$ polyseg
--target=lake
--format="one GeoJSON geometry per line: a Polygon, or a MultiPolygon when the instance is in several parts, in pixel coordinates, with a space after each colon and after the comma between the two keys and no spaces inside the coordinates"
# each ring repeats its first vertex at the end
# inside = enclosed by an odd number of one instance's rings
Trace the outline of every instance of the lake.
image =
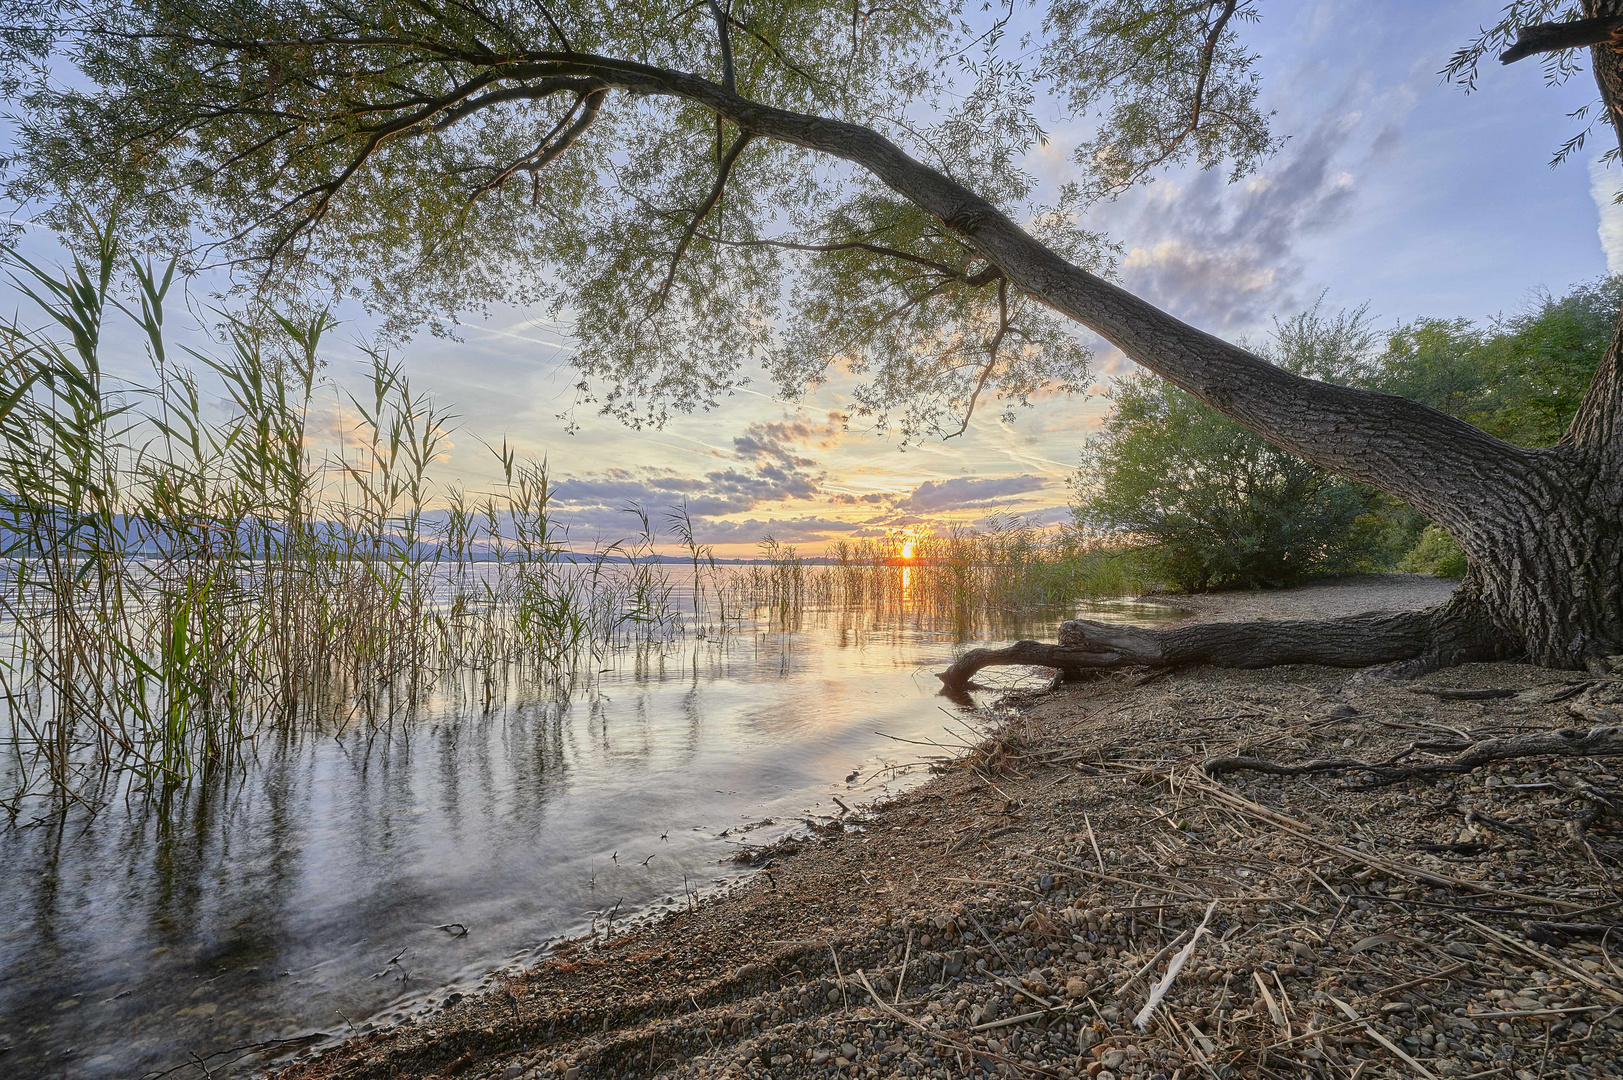
{"type": "MultiPolygon", "coordinates": [[[[936,676],[962,644],[963,627],[915,613],[812,609],[790,630],[759,618],[706,641],[685,637],[661,651],[618,654],[589,686],[563,699],[510,700],[482,712],[435,707],[381,729],[290,733],[259,741],[250,766],[162,802],[133,796],[91,814],[71,809],[0,833],[0,1073],[12,1079],[248,1075],[274,1062],[236,1047],[318,1034],[336,1038],[404,1017],[478,985],[493,970],[532,959],[551,939],[588,930],[613,909],[618,919],[659,912],[748,871],[731,860],[741,842],[762,843],[852,805],[925,778],[924,758],[963,747],[986,717],[941,696],[936,676]]],[[[1027,616],[982,633],[1052,638],[1056,621],[1073,613],[1119,623],[1164,621],[1168,608],[1105,602],[1027,616]]]]}

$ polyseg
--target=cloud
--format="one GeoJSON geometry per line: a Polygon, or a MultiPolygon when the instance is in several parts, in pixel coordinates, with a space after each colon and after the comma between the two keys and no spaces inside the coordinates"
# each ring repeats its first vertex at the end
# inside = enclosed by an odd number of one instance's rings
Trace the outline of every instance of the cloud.
{"type": "Polygon", "coordinates": [[[814,476],[798,468],[766,463],[749,470],[732,467],[712,471],[698,477],[681,475],[668,471],[633,472],[617,469],[595,477],[571,478],[558,483],[554,491],[560,506],[578,515],[590,509],[619,509],[634,502],[655,513],[685,503],[691,516],[718,516],[746,512],[764,504],[816,498],[820,493],[820,473],[814,476]]]}
{"type": "Polygon", "coordinates": [[[814,424],[798,420],[750,423],[742,436],[734,438],[735,453],[743,460],[775,459],[784,465],[799,468],[814,467],[816,462],[795,452],[795,447],[811,445],[825,450],[837,445],[845,430],[846,416],[830,410],[824,423],[814,424]]]}
{"type": "MultiPolygon", "coordinates": [[[[824,489],[826,473],[815,459],[800,452],[801,447],[831,448],[844,437],[846,417],[838,411],[829,411],[821,422],[796,419],[751,423],[733,443],[736,463],[693,476],[668,468],[612,468],[597,474],[578,475],[559,482],[554,489],[560,519],[575,529],[594,529],[601,535],[619,535],[636,524],[625,511],[632,503],[646,510],[655,525],[663,527],[669,514],[684,506],[702,543],[752,542],[779,522],[724,523],[713,520],[747,513],[760,507],[822,499],[838,503],[874,501],[871,497],[824,489]]],[[[796,536],[819,526],[795,524],[792,530],[796,536]]],[[[826,523],[827,530],[839,527],[839,523],[826,523]]]]}
{"type": "MultiPolygon", "coordinates": [[[[1301,138],[1290,143],[1278,162],[1239,184],[1229,184],[1221,171],[1207,170],[1180,180],[1166,180],[1100,211],[1114,231],[1136,237],[1120,266],[1125,286],[1197,324],[1215,331],[1243,331],[1261,325],[1268,316],[1303,306],[1295,291],[1303,272],[1299,252],[1302,241],[1345,220],[1358,190],[1354,177],[1338,163],[1363,118],[1355,112],[1324,116],[1301,138]]],[[[1397,137],[1384,131],[1378,140],[1384,145],[1397,137]]]]}
{"type": "Polygon", "coordinates": [[[821,422],[796,419],[752,423],[734,441],[736,462],[698,474],[656,467],[623,467],[561,480],[554,488],[554,513],[578,543],[627,536],[637,532],[641,524],[626,508],[640,506],[663,541],[672,540],[671,514],[684,505],[698,542],[720,546],[753,545],[769,532],[782,542],[817,544],[838,536],[881,535],[888,527],[925,521],[943,512],[994,511],[1048,485],[1048,478],[1034,473],[988,478],[965,476],[925,481],[910,489],[866,490],[828,483],[826,472],[802,448],[830,448],[846,438],[845,416],[832,410],[821,422]],[[817,511],[830,506],[871,507],[878,516],[861,521],[844,521],[818,516],[817,511]]]}
{"type": "Polygon", "coordinates": [[[988,478],[961,477],[938,481],[927,481],[921,484],[908,496],[895,502],[895,509],[922,513],[983,508],[1044,487],[1047,479],[1033,474],[1022,474],[1014,477],[988,478]]]}
{"type": "Polygon", "coordinates": [[[1041,526],[1048,526],[1072,522],[1074,517],[1071,507],[1066,505],[1063,506],[1052,506],[1021,514],[1024,519],[1034,525],[1041,526]]]}
{"type": "MultiPolygon", "coordinates": [[[[614,469],[599,475],[562,480],[555,488],[555,517],[577,543],[635,535],[641,524],[627,509],[634,504],[646,512],[658,537],[667,542],[673,538],[669,517],[684,502],[699,543],[719,545],[752,545],[769,533],[784,543],[818,543],[840,536],[880,535],[890,528],[925,522],[943,512],[999,509],[1048,485],[1047,477],[1029,473],[999,478],[961,477],[926,481],[906,492],[847,493],[823,489],[820,473],[814,477],[798,467],[767,459],[750,468],[731,467],[691,477],[668,470],[614,469]],[[843,521],[817,516],[742,515],[761,507],[816,501],[845,505],[869,504],[884,508],[878,515],[862,521],[843,521]]],[[[1042,525],[1058,519],[1064,508],[1038,510],[1042,525]]]]}
{"type": "Polygon", "coordinates": [[[1606,259],[1608,272],[1614,274],[1623,273],[1623,205],[1616,201],[1623,179],[1609,171],[1605,162],[1596,159],[1589,166],[1591,195],[1599,213],[1598,234],[1606,259]]]}
{"type": "Polygon", "coordinates": [[[861,534],[875,532],[862,524],[817,517],[777,519],[749,519],[741,521],[707,522],[698,528],[696,539],[701,543],[720,545],[758,544],[767,534],[783,543],[797,544],[822,542],[833,536],[861,534]]]}

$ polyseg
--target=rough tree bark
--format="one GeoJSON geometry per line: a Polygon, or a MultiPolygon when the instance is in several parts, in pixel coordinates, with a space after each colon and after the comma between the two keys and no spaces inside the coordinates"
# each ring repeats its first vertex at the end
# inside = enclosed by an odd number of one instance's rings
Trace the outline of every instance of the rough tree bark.
{"type": "Polygon", "coordinates": [[[1494,659],[1504,655],[1507,647],[1499,634],[1472,618],[1477,598],[1457,596],[1435,610],[1408,612],[1376,612],[1328,620],[1226,622],[1148,629],[1076,619],[1060,624],[1057,644],[1025,640],[1003,648],[978,648],[966,652],[939,676],[950,690],[966,690],[977,671],[996,665],[1046,666],[1073,675],[1124,667],[1169,668],[1201,664],[1253,669],[1300,662],[1340,667],[1392,666],[1394,672],[1418,672],[1471,660],[1494,659]]]}

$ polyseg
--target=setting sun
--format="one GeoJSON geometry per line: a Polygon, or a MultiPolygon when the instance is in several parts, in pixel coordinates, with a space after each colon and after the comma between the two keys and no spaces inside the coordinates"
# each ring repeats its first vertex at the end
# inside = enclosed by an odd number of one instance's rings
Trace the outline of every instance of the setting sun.
{"type": "Polygon", "coordinates": [[[904,560],[909,560],[913,558],[914,550],[914,540],[910,537],[903,540],[901,550],[901,558],[904,560]]]}

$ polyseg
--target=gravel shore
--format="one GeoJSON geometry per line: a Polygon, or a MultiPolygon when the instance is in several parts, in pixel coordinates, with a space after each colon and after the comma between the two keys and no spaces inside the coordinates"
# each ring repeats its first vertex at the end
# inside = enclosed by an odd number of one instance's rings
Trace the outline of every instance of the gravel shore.
{"type": "MultiPolygon", "coordinates": [[[[1401,685],[1349,678],[1348,672],[1299,666],[1247,672],[1202,669],[1149,677],[1126,673],[1013,700],[986,718],[989,736],[970,754],[944,758],[928,785],[746,855],[761,872],[688,910],[559,945],[538,967],[493,975],[486,989],[407,1024],[362,1036],[286,1067],[281,1080],[347,1078],[920,1077],[1004,1076],[1152,1080],[1204,1077],[1590,1077],[1623,1075],[1623,977],[1616,872],[1623,849],[1613,795],[1623,784],[1612,758],[1531,757],[1421,777],[1413,769],[1494,737],[1623,720],[1623,682],[1512,664],[1470,665],[1401,685]],[[1232,758],[1283,764],[1333,758],[1364,763],[1293,776],[1209,764],[1232,758]]],[[[1307,603],[1329,612],[1348,598],[1321,591],[1307,603]]],[[[1408,596],[1445,594],[1446,585],[1409,581],[1408,596]]]]}

